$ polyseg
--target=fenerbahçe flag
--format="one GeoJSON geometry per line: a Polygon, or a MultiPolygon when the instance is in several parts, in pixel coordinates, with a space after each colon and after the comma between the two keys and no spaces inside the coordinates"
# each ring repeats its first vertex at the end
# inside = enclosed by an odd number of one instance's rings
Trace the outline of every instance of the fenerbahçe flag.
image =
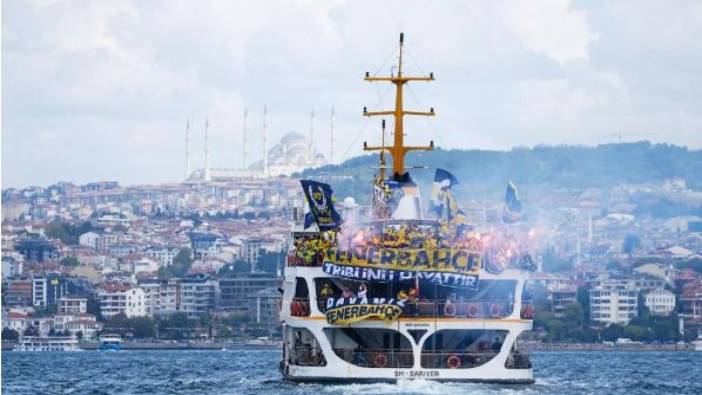
{"type": "Polygon", "coordinates": [[[306,198],[310,208],[310,212],[316,221],[320,231],[326,231],[336,229],[341,225],[342,221],[339,215],[334,208],[332,196],[333,192],[330,185],[310,180],[300,180],[306,198]]]}
{"type": "Polygon", "coordinates": [[[513,223],[518,221],[523,218],[522,211],[522,205],[518,195],[517,189],[515,185],[512,181],[509,181],[507,187],[505,198],[505,204],[503,212],[503,223],[513,223]]]}
{"type": "Polygon", "coordinates": [[[325,315],[327,322],[334,325],[346,325],[350,324],[374,317],[390,321],[396,320],[403,313],[403,302],[397,302],[393,299],[387,301],[383,299],[377,299],[369,300],[365,298],[337,299],[329,298],[327,302],[327,308],[325,315]]]}

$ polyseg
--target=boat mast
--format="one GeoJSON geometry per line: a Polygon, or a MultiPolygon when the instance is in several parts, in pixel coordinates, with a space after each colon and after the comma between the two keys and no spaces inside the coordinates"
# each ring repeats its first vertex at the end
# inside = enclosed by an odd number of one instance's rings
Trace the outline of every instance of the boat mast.
{"type": "Polygon", "coordinates": [[[432,140],[429,146],[404,146],[404,138],[403,119],[404,115],[435,116],[433,107],[428,112],[403,110],[403,90],[404,84],[410,81],[434,81],[434,76],[432,72],[428,77],[410,77],[402,75],[402,62],[403,54],[404,34],[400,32],[398,71],[396,76],[392,75],[388,77],[371,76],[367,71],[364,80],[371,82],[376,81],[384,81],[393,83],[396,87],[395,110],[369,111],[364,107],[363,116],[377,116],[392,115],[394,118],[394,140],[392,146],[370,147],[364,141],[364,150],[369,151],[385,151],[389,152],[393,160],[393,177],[398,179],[405,175],[404,157],[407,152],[421,150],[426,151],[434,149],[434,144],[432,140]]]}

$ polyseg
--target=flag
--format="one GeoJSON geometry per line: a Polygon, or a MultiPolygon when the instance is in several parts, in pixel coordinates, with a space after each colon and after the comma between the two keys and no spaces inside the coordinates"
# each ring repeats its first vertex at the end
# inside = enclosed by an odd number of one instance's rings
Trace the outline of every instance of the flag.
{"type": "Polygon", "coordinates": [[[443,169],[437,168],[435,174],[432,191],[430,206],[430,211],[435,213],[438,218],[444,217],[444,211],[449,219],[459,211],[452,194],[450,190],[452,186],[458,184],[457,178],[449,172],[443,169]]]}
{"type": "Polygon", "coordinates": [[[505,198],[505,204],[503,212],[503,223],[511,223],[516,222],[522,218],[521,208],[522,208],[521,202],[519,199],[518,192],[516,187],[512,181],[509,181],[507,187],[505,198]]]}
{"type": "Polygon", "coordinates": [[[326,231],[335,229],[340,226],[342,221],[340,216],[333,206],[333,192],[330,185],[310,180],[300,180],[306,198],[309,205],[311,217],[306,216],[305,220],[306,226],[312,217],[317,223],[320,231],[326,231]]]}

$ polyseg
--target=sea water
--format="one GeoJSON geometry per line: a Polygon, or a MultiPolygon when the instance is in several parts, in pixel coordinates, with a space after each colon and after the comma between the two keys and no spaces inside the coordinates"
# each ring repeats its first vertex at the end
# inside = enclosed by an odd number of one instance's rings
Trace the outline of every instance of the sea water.
{"type": "Polygon", "coordinates": [[[282,394],[356,394],[363,395],[386,394],[485,394],[489,393],[512,394],[520,393],[531,394],[702,394],[702,352],[532,352],[536,383],[531,385],[510,385],[459,383],[440,383],[428,381],[402,381],[396,384],[357,384],[339,385],[317,384],[295,384],[282,379],[277,369],[280,353],[272,350],[226,350],[222,351],[131,351],[109,352],[90,351],[74,352],[2,352],[2,394],[282,394]]]}

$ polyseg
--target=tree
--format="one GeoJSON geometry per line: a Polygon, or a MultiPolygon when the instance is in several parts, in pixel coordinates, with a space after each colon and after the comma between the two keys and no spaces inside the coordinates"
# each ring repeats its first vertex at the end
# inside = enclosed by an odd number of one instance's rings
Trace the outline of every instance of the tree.
{"type": "Polygon", "coordinates": [[[191,249],[186,247],[187,248],[181,248],[176,256],[173,261],[173,265],[160,267],[158,272],[159,278],[165,278],[182,277],[186,275],[190,269],[193,261],[191,249]]]}
{"type": "Polygon", "coordinates": [[[73,257],[63,257],[59,262],[60,265],[67,266],[78,266],[80,263],[77,258],[73,257]]]}
{"type": "Polygon", "coordinates": [[[612,324],[603,329],[601,336],[603,340],[611,341],[615,341],[619,338],[624,337],[624,326],[617,324],[612,324]]]}
{"type": "Polygon", "coordinates": [[[79,342],[82,341],[83,337],[84,337],[84,333],[83,332],[79,330],[79,331],[75,332],[77,333],[75,334],[79,342]]]}
{"type": "Polygon", "coordinates": [[[134,338],[150,338],[154,337],[155,329],[154,323],[150,318],[146,317],[136,317],[129,320],[129,324],[133,331],[134,338]]]}
{"type": "Polygon", "coordinates": [[[104,321],[104,318],[101,312],[101,309],[100,304],[98,300],[93,298],[89,298],[87,301],[86,309],[87,313],[95,315],[97,320],[100,321],[104,321]]]}
{"type": "Polygon", "coordinates": [[[3,328],[2,333],[2,341],[5,342],[17,342],[19,338],[19,334],[16,330],[12,329],[5,327],[7,328],[3,328]]]}
{"type": "Polygon", "coordinates": [[[23,335],[26,336],[39,336],[40,334],[38,328],[32,325],[30,325],[24,330],[23,335]]]}

